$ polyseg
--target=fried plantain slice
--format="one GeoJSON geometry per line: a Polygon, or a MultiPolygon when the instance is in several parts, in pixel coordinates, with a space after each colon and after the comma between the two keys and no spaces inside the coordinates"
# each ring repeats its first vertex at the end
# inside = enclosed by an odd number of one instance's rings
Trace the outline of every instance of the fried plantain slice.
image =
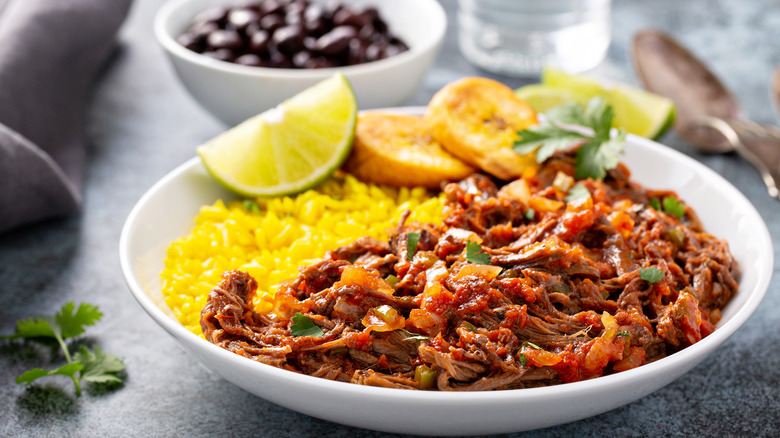
{"type": "Polygon", "coordinates": [[[515,95],[514,91],[506,85],[490,79],[477,77],[467,77],[448,84],[435,94],[428,106],[424,116],[427,125],[435,139],[439,141],[444,149],[460,159],[501,179],[508,180],[519,177],[525,168],[536,164],[533,154],[518,155],[511,148],[517,138],[517,132],[538,123],[536,113],[530,105],[515,95]]]}
{"type": "Polygon", "coordinates": [[[358,115],[353,149],[343,169],[364,181],[399,187],[403,186],[410,187],[419,186],[437,189],[443,181],[462,179],[474,172],[475,169],[446,152],[430,134],[422,118],[418,116],[390,114],[375,112],[358,115]]]}

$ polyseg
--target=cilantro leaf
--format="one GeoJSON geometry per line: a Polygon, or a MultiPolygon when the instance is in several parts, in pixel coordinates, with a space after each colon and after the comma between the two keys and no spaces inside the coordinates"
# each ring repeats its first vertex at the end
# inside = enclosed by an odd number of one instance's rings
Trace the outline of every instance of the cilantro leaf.
{"type": "Polygon", "coordinates": [[[95,305],[83,303],[77,307],[73,302],[69,302],[62,306],[59,312],[53,316],[42,316],[29,318],[17,321],[16,334],[0,338],[10,340],[52,338],[56,340],[62,351],[67,363],[54,370],[46,370],[35,368],[24,373],[16,379],[18,384],[24,383],[29,384],[40,378],[49,376],[62,375],[70,377],[74,384],[77,395],[81,396],[81,387],[80,382],[84,380],[97,383],[102,382],[119,382],[123,380],[115,374],[126,367],[116,356],[105,353],[96,346],[94,353],[83,346],[71,357],[66,340],[79,336],[85,332],[85,327],[94,325],[103,315],[95,305]]]}
{"type": "Polygon", "coordinates": [[[524,341],[522,344],[522,346],[528,346],[531,348],[538,350],[542,350],[542,347],[539,346],[529,341],[524,341]]]}
{"type": "Polygon", "coordinates": [[[89,326],[93,325],[100,320],[103,315],[99,310],[97,306],[82,302],[76,310],[74,302],[67,302],[56,315],[55,318],[57,325],[63,338],[71,338],[81,335],[85,330],[85,326],[89,326]]]}
{"type": "Polygon", "coordinates": [[[83,365],[80,375],[81,380],[98,383],[117,382],[123,381],[116,374],[125,369],[125,365],[119,357],[104,352],[103,350],[96,346],[93,352],[84,346],[80,346],[79,351],[74,354],[74,360],[83,365]]]}
{"type": "Polygon", "coordinates": [[[643,280],[647,281],[652,284],[656,283],[662,279],[665,275],[665,272],[657,268],[653,267],[649,267],[647,268],[642,268],[639,270],[640,278],[643,280]]]}
{"type": "Polygon", "coordinates": [[[79,363],[69,363],[53,370],[45,370],[38,368],[34,368],[31,370],[26,371],[20,376],[16,377],[16,383],[19,384],[24,383],[28,385],[39,378],[48,376],[59,375],[69,376],[76,381],[76,374],[83,369],[83,365],[79,363]]]}
{"type": "Polygon", "coordinates": [[[583,199],[591,197],[590,191],[581,183],[577,183],[570,189],[568,194],[565,198],[566,201],[569,202],[580,199],[583,199]]]}
{"type": "Polygon", "coordinates": [[[579,142],[583,144],[577,149],[576,160],[575,177],[579,179],[591,178],[598,179],[603,178],[607,171],[617,166],[619,154],[622,152],[625,141],[625,131],[620,129],[615,137],[611,137],[611,126],[614,115],[612,108],[603,98],[596,97],[590,100],[585,108],[575,104],[567,104],[550,109],[547,113],[547,120],[539,125],[529,128],[518,133],[519,138],[512,148],[519,154],[526,154],[536,150],[536,158],[539,163],[543,162],[557,151],[567,149],[579,142]]]}
{"type": "Polygon", "coordinates": [[[575,177],[579,179],[593,178],[594,179],[601,179],[606,175],[606,171],[615,168],[619,161],[619,155],[622,151],[625,140],[625,131],[619,130],[617,136],[613,139],[595,139],[584,145],[578,149],[575,159],[576,160],[575,177]]]}
{"type": "Polygon", "coordinates": [[[611,126],[614,115],[612,108],[603,98],[598,97],[590,100],[586,107],[583,115],[584,121],[584,126],[594,129],[594,138],[604,140],[609,139],[611,126]]]}
{"type": "Polygon", "coordinates": [[[665,196],[662,201],[663,209],[666,212],[675,216],[679,220],[685,215],[685,211],[684,204],[673,196],[665,196]]]}
{"type": "Polygon", "coordinates": [[[429,341],[431,338],[428,336],[422,335],[402,329],[401,330],[402,332],[408,335],[404,340],[407,341],[413,341],[418,343],[424,341],[429,341]]]}
{"type": "Polygon", "coordinates": [[[299,313],[292,317],[293,324],[290,327],[291,335],[295,337],[305,336],[320,337],[324,335],[324,333],[320,327],[314,324],[312,320],[308,317],[299,313]]]}
{"type": "Polygon", "coordinates": [[[469,241],[467,245],[466,252],[466,260],[471,263],[478,264],[491,265],[491,259],[490,255],[484,252],[479,244],[475,242],[469,241]]]}
{"type": "Polygon", "coordinates": [[[656,198],[651,198],[649,202],[651,207],[658,211],[662,211],[662,207],[659,200],[656,198]]]}
{"type": "Polygon", "coordinates": [[[416,249],[418,243],[420,238],[420,234],[415,232],[407,233],[407,259],[412,260],[414,256],[416,249]]]}
{"type": "Polygon", "coordinates": [[[522,352],[518,357],[517,359],[521,366],[525,366],[527,365],[529,361],[528,360],[522,352]]]}
{"type": "Polygon", "coordinates": [[[518,133],[520,138],[514,143],[513,149],[519,154],[523,155],[537,150],[536,157],[537,162],[543,162],[557,151],[567,149],[577,142],[585,138],[583,135],[573,132],[554,124],[541,124],[529,128],[518,133]]]}
{"type": "Polygon", "coordinates": [[[618,331],[616,334],[616,335],[626,337],[630,337],[631,335],[632,334],[628,331],[624,330],[622,331],[618,331]]]}

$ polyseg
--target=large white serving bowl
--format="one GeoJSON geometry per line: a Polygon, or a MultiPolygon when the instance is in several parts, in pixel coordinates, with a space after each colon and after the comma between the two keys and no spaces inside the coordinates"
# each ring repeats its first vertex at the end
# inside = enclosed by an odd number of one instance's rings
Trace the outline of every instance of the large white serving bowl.
{"type": "MultiPolygon", "coordinates": [[[[431,435],[475,435],[522,431],[574,421],[610,410],[640,398],[668,384],[693,368],[716,349],[743,324],[759,305],[767,289],[773,268],[773,248],[767,227],[754,207],[737,189],[715,172],[686,156],[652,141],[629,135],[623,160],[632,170],[635,180],[648,187],[674,190],[696,210],[708,231],[727,240],[742,269],[739,292],[725,309],[715,332],[696,344],[665,358],[628,371],[591,380],[548,387],[488,392],[432,392],[370,387],[332,381],[291,372],[253,361],[218,347],[188,331],[173,318],[161,295],[160,274],[166,249],[170,242],[190,232],[200,206],[235,198],[212,180],[197,157],[186,162],[158,182],[141,198],[128,217],[120,239],[120,256],[123,273],[133,295],[147,313],[188,351],[228,381],[267,400],[308,415],[352,426],[391,432],[431,435]]],[[[397,112],[422,112],[421,108],[393,109],[397,112]]]]}
{"type": "MultiPolygon", "coordinates": [[[[409,47],[408,51],[379,61],[337,68],[315,69],[284,69],[247,66],[216,60],[189,50],[177,42],[176,38],[184,32],[196,14],[210,6],[236,4],[238,0],[170,0],[157,13],[154,24],[156,38],[165,50],[179,78],[196,101],[214,116],[231,126],[271,108],[322,80],[332,76],[337,71],[343,72],[353,86],[360,109],[367,109],[400,105],[407,101],[419,87],[438,54],[447,26],[446,14],[437,0],[340,0],[344,5],[375,5],[392,33],[402,39],[409,47]]],[[[310,0],[314,2],[323,2],[327,0],[310,0]]]]}

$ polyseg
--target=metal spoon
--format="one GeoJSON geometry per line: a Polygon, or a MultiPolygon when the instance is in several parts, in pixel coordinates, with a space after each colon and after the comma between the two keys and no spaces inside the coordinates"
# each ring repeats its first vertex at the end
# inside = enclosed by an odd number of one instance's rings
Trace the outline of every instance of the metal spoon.
{"type": "MultiPolygon", "coordinates": [[[[736,98],[704,64],[667,34],[657,30],[646,30],[638,33],[634,39],[633,54],[637,72],[646,89],[669,98],[675,102],[677,113],[674,129],[682,137],[704,152],[713,153],[723,153],[735,150],[758,169],[771,197],[779,198],[780,193],[780,129],[774,126],[758,124],[747,120],[736,98]]],[[[775,93],[780,94],[780,72],[774,77],[775,93]]]]}

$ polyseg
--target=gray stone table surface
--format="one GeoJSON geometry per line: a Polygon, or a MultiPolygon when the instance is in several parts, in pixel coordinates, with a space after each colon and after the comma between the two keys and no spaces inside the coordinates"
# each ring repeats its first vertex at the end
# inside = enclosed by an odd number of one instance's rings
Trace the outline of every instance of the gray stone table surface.
{"type": "MultiPolygon", "coordinates": [[[[0,436],[354,436],[359,437],[390,436],[315,419],[266,402],[224,381],[183,351],[134,301],[120,273],[118,245],[121,228],[132,206],[153,183],[193,155],[195,146],[226,128],[196,105],[179,83],[152,34],[152,20],[162,0],[137,0],[120,34],[118,51],[97,85],[88,118],[89,141],[85,201],[81,214],[21,228],[0,236],[0,334],[12,333],[15,319],[54,312],[66,301],[97,303],[105,318],[87,334],[106,351],[121,355],[127,364],[127,381],[121,389],[106,393],[88,393],[76,398],[66,378],[52,378],[28,389],[14,383],[15,377],[36,364],[28,351],[0,344],[0,436]]],[[[663,389],[621,408],[580,421],[518,435],[532,437],[609,436],[779,436],[780,426],[780,280],[775,277],[759,310],[718,350],[690,372],[663,389]]],[[[780,62],[780,0],[614,0],[612,21],[614,34],[607,60],[590,73],[596,77],[637,84],[629,52],[631,38],[638,29],[654,27],[666,30],[694,50],[739,97],[751,117],[758,122],[777,123],[768,92],[770,73],[780,62]]],[[[769,198],[757,173],[736,155],[716,156],[700,154],[672,133],[661,141],[705,164],[728,179],[751,200],[769,226],[775,248],[780,248],[780,201],[769,198]]],[[[442,0],[450,20],[446,41],[433,69],[409,104],[425,104],[440,86],[465,75],[492,76],[514,87],[536,80],[494,76],[471,67],[458,52],[454,0],[442,0]]]]}

